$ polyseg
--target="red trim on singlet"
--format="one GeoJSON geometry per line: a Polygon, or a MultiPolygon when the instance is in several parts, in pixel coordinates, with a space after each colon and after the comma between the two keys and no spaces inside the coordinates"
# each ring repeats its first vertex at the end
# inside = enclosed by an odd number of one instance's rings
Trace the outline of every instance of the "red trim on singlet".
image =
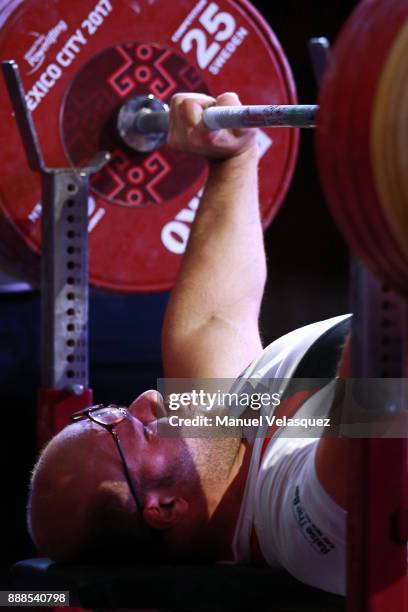
{"type": "MultiPolygon", "coordinates": [[[[308,390],[300,391],[289,397],[283,399],[274,414],[275,414],[277,419],[285,416],[288,418],[292,418],[303,403],[318,391],[318,389],[308,390]]],[[[267,565],[267,563],[261,551],[254,524],[252,527],[250,538],[250,544],[251,560],[257,563],[267,565]]],[[[258,470],[260,466],[267,448],[272,437],[278,428],[275,421],[273,425],[269,427],[268,431],[263,442],[260,454],[258,470]]]]}

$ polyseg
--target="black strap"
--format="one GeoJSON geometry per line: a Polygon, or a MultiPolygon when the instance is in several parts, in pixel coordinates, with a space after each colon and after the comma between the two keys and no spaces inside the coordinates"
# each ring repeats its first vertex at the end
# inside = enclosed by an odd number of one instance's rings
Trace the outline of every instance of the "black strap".
{"type": "Polygon", "coordinates": [[[343,346],[351,328],[351,316],[341,321],[329,329],[313,342],[302,358],[295,370],[293,377],[287,388],[286,395],[292,395],[295,391],[308,390],[323,386],[336,376],[343,346]]]}
{"type": "Polygon", "coordinates": [[[351,316],[341,321],[321,335],[309,348],[299,363],[294,374],[294,378],[331,378],[335,377],[342,351],[347,335],[350,331],[351,327],[351,316]]]}

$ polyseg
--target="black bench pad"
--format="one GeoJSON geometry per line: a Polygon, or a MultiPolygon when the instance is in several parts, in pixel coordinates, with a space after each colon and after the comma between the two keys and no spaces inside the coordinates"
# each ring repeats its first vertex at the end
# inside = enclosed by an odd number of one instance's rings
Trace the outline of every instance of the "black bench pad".
{"type": "Polygon", "coordinates": [[[57,564],[44,557],[22,561],[14,565],[11,571],[12,588],[23,590],[70,590],[70,605],[90,609],[121,608],[159,608],[183,610],[220,609],[246,610],[295,611],[301,610],[326,611],[344,611],[345,599],[302,584],[283,571],[269,568],[229,564],[201,565],[103,565],[79,565],[57,564]]]}

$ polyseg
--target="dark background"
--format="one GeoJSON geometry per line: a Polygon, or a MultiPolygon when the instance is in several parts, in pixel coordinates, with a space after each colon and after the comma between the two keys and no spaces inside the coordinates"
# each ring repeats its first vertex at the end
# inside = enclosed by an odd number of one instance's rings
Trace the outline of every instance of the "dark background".
{"type": "MultiPolygon", "coordinates": [[[[302,134],[299,158],[294,178],[284,205],[266,235],[269,277],[262,310],[261,328],[265,344],[298,326],[346,312],[348,307],[348,254],[327,210],[320,187],[315,164],[312,131],[305,130],[302,134]]],[[[39,385],[39,295],[35,292],[14,294],[0,292],[0,404],[2,411],[1,429],[5,456],[2,463],[3,483],[1,490],[1,506],[6,509],[6,519],[1,522],[1,568],[3,576],[11,562],[34,554],[25,527],[25,505],[28,479],[34,460],[34,432],[36,401],[36,391],[39,385]]],[[[160,331],[167,295],[134,296],[112,295],[93,292],[90,309],[90,339],[91,381],[96,401],[128,403],[143,390],[156,387],[156,378],[161,375],[160,350],[160,331]]],[[[300,104],[316,102],[317,90],[307,51],[308,38],[325,34],[332,42],[356,2],[349,0],[323,1],[287,0],[283,2],[253,2],[270,23],[289,59],[297,85],[300,104]]]]}

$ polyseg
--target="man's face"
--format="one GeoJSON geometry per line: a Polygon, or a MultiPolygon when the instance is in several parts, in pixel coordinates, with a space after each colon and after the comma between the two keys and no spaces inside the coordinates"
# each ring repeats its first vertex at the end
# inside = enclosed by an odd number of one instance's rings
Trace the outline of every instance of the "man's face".
{"type": "MultiPolygon", "coordinates": [[[[135,503],[128,484],[119,452],[111,433],[101,426],[86,419],[73,424],[66,428],[51,441],[34,473],[30,503],[30,518],[31,530],[34,540],[43,553],[56,559],[64,559],[76,553],[96,519],[96,508],[103,513],[105,522],[111,516],[113,521],[122,516],[133,525],[138,514],[135,510],[135,503]]],[[[144,520],[149,519],[148,512],[175,497],[170,488],[162,485],[169,473],[169,467],[173,465],[183,449],[184,443],[180,438],[162,438],[157,433],[156,420],[163,412],[160,396],[154,391],[147,391],[140,396],[129,406],[129,416],[117,425],[116,430],[119,437],[125,458],[137,491],[144,504],[144,520]],[[152,494],[157,483],[161,484],[160,496],[152,494]],[[150,492],[145,494],[149,486],[150,492]]]]}
{"type": "MultiPolygon", "coordinates": [[[[207,503],[201,488],[200,479],[185,439],[179,436],[174,436],[165,413],[162,397],[155,391],[146,391],[132,402],[128,409],[129,416],[116,426],[116,431],[120,439],[126,462],[138,495],[143,505],[143,523],[156,530],[165,530],[166,544],[176,555],[184,554],[190,547],[198,527],[207,521],[207,503]]],[[[131,498],[133,512],[136,503],[131,497],[129,485],[124,481],[122,465],[121,486],[126,485],[127,504],[131,498]]],[[[120,458],[118,453],[113,462],[117,469],[120,458]]],[[[112,438],[111,445],[115,445],[112,438]]]]}
{"type": "Polygon", "coordinates": [[[167,427],[167,420],[162,398],[158,391],[148,390],[136,398],[128,407],[129,418],[120,423],[116,428],[124,450],[125,457],[137,488],[140,482],[157,482],[167,476],[169,467],[173,463],[181,449],[182,440],[165,435],[167,427]],[[157,426],[160,420],[160,428],[157,426]]]}

